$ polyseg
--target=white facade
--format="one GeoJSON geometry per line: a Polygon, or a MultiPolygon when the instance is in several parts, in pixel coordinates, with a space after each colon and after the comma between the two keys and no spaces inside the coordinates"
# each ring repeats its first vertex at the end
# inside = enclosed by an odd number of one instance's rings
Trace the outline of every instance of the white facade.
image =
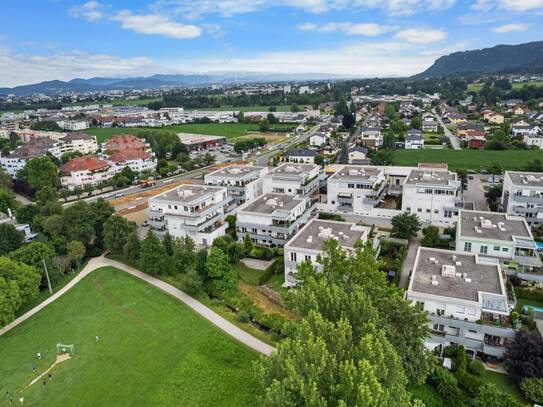
{"type": "Polygon", "coordinates": [[[309,142],[310,146],[317,147],[321,147],[327,143],[329,138],[325,135],[320,133],[318,133],[311,136],[310,135],[309,142]]]}
{"type": "Polygon", "coordinates": [[[524,134],[523,137],[523,142],[529,147],[536,147],[539,149],[543,148],[543,136],[542,136],[538,134],[534,135],[528,134],[524,134]]]}
{"type": "Polygon", "coordinates": [[[98,145],[95,136],[89,136],[85,134],[79,136],[75,134],[70,134],[65,137],[59,140],[59,146],[61,154],[75,152],[79,152],[84,155],[96,153],[98,149],[98,145]]]}
{"type": "Polygon", "coordinates": [[[310,197],[318,190],[322,174],[320,166],[313,164],[305,164],[285,163],[269,171],[263,178],[263,193],[284,193],[290,195],[300,195],[310,197]]]}
{"type": "Polygon", "coordinates": [[[504,177],[502,197],[502,206],[504,211],[509,214],[521,216],[525,218],[529,225],[537,225],[543,223],[543,173],[506,171],[504,177]]]}
{"type": "Polygon", "coordinates": [[[370,231],[369,227],[357,225],[353,223],[323,220],[313,218],[284,246],[285,282],[285,287],[291,287],[296,285],[296,274],[298,266],[305,261],[309,261],[315,269],[319,270],[323,267],[318,263],[318,258],[323,252],[323,243],[329,239],[336,239],[342,249],[349,251],[354,250],[355,244],[359,241],[364,244],[368,239],[370,231]]]}
{"type": "Polygon", "coordinates": [[[60,120],[62,121],[57,121],[58,126],[65,130],[70,131],[79,131],[84,130],[89,128],[89,122],[85,120],[60,120]]]}
{"type": "Polygon", "coordinates": [[[100,171],[90,171],[88,170],[74,171],[69,174],[60,177],[61,185],[65,188],[72,190],[77,187],[83,187],[86,185],[96,185],[102,182],[107,181],[110,179],[122,169],[118,167],[108,167],[107,169],[100,171]]]}
{"type": "Polygon", "coordinates": [[[229,198],[232,199],[233,203],[237,206],[247,202],[251,202],[258,196],[262,194],[262,178],[268,171],[268,167],[246,166],[233,165],[233,166],[226,167],[205,175],[204,179],[205,185],[222,186],[227,188],[229,198]]]}
{"type": "Polygon", "coordinates": [[[269,246],[283,246],[310,217],[313,208],[311,201],[308,197],[274,193],[264,194],[251,202],[248,202],[237,208],[236,227],[238,238],[241,242],[247,233],[253,242],[260,245],[269,246]]]}
{"type": "Polygon", "coordinates": [[[0,164],[3,170],[7,173],[13,178],[15,178],[18,172],[23,169],[26,164],[27,159],[18,157],[0,156],[0,164]]]}
{"type": "Polygon", "coordinates": [[[471,254],[419,247],[406,296],[407,299],[420,306],[428,313],[428,325],[432,333],[426,344],[430,348],[455,344],[464,346],[467,350],[501,358],[507,342],[515,336],[515,330],[507,327],[505,323],[509,314],[514,307],[514,303],[509,300],[499,263],[480,257],[476,254],[471,254]]]}
{"type": "Polygon", "coordinates": [[[447,227],[453,225],[456,221],[461,204],[458,196],[460,189],[460,181],[458,181],[456,173],[445,170],[421,169],[413,169],[403,186],[402,201],[402,211],[414,213],[418,216],[421,222],[429,223],[435,226],[447,227]]]}
{"type": "Polygon", "coordinates": [[[155,196],[149,200],[149,222],[152,228],[163,232],[167,231],[175,238],[189,236],[198,245],[211,245],[214,239],[224,235],[228,224],[224,221],[225,213],[225,208],[228,202],[226,187],[220,187],[193,185],[182,185],[173,189],[155,196]]]}

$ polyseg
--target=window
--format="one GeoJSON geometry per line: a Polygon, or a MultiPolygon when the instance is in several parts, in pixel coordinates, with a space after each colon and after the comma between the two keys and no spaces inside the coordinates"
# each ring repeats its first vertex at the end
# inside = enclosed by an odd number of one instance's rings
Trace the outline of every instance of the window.
{"type": "Polygon", "coordinates": [[[417,208],[417,212],[421,213],[422,212],[422,208],[417,208]]]}
{"type": "Polygon", "coordinates": [[[438,331],[442,332],[446,329],[445,328],[443,324],[437,324],[437,323],[433,325],[433,329],[434,331],[438,331]]]}
{"type": "Polygon", "coordinates": [[[436,214],[439,214],[439,210],[434,210],[435,215],[436,214]]]}
{"type": "Polygon", "coordinates": [[[297,254],[295,252],[291,252],[290,255],[290,260],[295,262],[296,260],[297,262],[297,254]]]}
{"type": "Polygon", "coordinates": [[[477,331],[473,330],[468,330],[470,333],[477,334],[477,331]]]}
{"type": "Polygon", "coordinates": [[[471,248],[472,246],[471,242],[465,242],[464,247],[464,251],[469,252],[471,252],[471,248]]]}
{"type": "Polygon", "coordinates": [[[500,246],[496,246],[496,244],[493,249],[495,251],[500,251],[500,246]]]}
{"type": "Polygon", "coordinates": [[[441,316],[445,314],[445,309],[436,309],[436,311],[437,315],[441,316]]]}
{"type": "Polygon", "coordinates": [[[509,251],[507,247],[502,247],[502,251],[504,252],[508,252],[509,251]]]}
{"type": "Polygon", "coordinates": [[[411,212],[411,208],[409,207],[407,207],[406,210],[407,212],[411,212]]]}
{"type": "Polygon", "coordinates": [[[426,209],[426,213],[431,213],[431,209],[426,209]]]}
{"type": "Polygon", "coordinates": [[[480,253],[483,254],[487,254],[488,252],[488,246],[481,246],[480,249],[480,253]]]}
{"type": "Polygon", "coordinates": [[[305,260],[307,260],[311,261],[311,255],[305,255],[305,260]]]}

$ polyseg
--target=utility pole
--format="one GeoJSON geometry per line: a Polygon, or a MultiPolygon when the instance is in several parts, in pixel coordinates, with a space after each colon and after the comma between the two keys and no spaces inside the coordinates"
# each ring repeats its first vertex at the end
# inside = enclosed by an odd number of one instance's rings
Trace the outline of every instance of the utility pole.
{"type": "Polygon", "coordinates": [[[48,273],[48,272],[46,264],[45,259],[42,258],[43,266],[44,266],[44,270],[46,275],[48,286],[48,288],[51,295],[53,293],[50,280],[48,273]]]}

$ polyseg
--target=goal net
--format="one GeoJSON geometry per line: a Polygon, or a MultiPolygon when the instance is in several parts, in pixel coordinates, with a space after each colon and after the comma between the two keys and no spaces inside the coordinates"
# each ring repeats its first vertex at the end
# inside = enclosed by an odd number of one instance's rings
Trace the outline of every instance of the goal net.
{"type": "Polygon", "coordinates": [[[73,356],[74,354],[74,345],[72,344],[63,344],[59,343],[55,346],[57,346],[57,354],[62,354],[67,353],[73,356]]]}

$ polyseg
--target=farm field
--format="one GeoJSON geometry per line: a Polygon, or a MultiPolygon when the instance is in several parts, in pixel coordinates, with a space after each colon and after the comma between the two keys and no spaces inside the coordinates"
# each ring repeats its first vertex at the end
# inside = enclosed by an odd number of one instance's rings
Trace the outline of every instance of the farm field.
{"type": "MultiPolygon", "coordinates": [[[[510,84],[512,85],[512,89],[520,89],[526,86],[539,86],[537,87],[543,86],[543,81],[527,81],[529,82],[514,83],[510,84]]],[[[484,84],[482,83],[469,83],[467,89],[468,92],[478,92],[483,88],[484,84]]]]}
{"type": "MultiPolygon", "coordinates": [[[[157,128],[92,128],[84,131],[85,133],[97,136],[98,143],[102,143],[110,138],[114,135],[121,134],[134,134],[142,130],[150,130],[160,132],[171,132],[178,133],[183,132],[197,134],[224,136],[230,139],[248,135],[256,132],[255,136],[265,136],[267,133],[260,133],[259,125],[255,123],[190,123],[157,128]]],[[[285,123],[273,124],[273,128],[284,129],[292,128],[296,126],[295,124],[285,123]]]]}
{"type": "Polygon", "coordinates": [[[0,392],[4,398],[7,390],[13,395],[15,405],[21,390],[25,400],[24,406],[101,406],[109,405],[122,406],[149,405],[172,406],[254,406],[256,402],[252,372],[252,364],[257,355],[222,332],[174,298],[143,282],[118,270],[109,267],[97,270],[85,278],[69,292],[24,323],[0,338],[0,392]],[[29,387],[29,383],[52,364],[56,357],[56,346],[58,342],[75,345],[75,355],[52,369],[52,379],[44,386],[41,380],[29,387]],[[32,372],[32,363],[37,364],[37,373],[32,372]],[[42,359],[37,361],[36,353],[41,351],[42,359]]]}
{"type": "Polygon", "coordinates": [[[543,160],[543,151],[538,150],[447,150],[399,150],[394,152],[393,161],[394,165],[409,166],[415,166],[419,163],[447,163],[450,170],[469,169],[479,171],[486,168],[492,163],[499,162],[505,170],[522,170],[525,166],[527,161],[535,159],[539,159],[543,160]]]}

